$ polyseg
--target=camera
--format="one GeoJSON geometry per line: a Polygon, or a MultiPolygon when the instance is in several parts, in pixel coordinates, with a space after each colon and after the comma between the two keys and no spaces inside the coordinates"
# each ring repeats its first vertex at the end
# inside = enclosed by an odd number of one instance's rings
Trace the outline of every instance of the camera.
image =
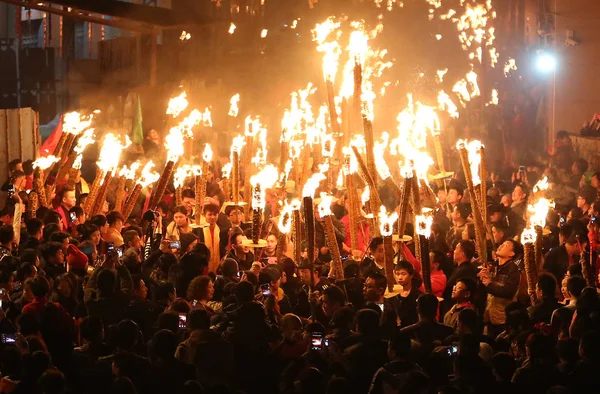
{"type": "Polygon", "coordinates": [[[13,184],[9,184],[8,187],[7,194],[8,192],[8,198],[12,198],[13,197],[15,193],[15,189],[13,184]]]}
{"type": "Polygon", "coordinates": [[[457,354],[458,352],[458,346],[455,345],[448,348],[447,351],[448,356],[453,356],[457,354]]]}
{"type": "Polygon", "coordinates": [[[71,212],[70,214],[70,218],[72,222],[76,220],[77,219],[76,214],[75,212],[71,212]]]}
{"type": "Polygon", "coordinates": [[[263,296],[270,296],[271,294],[270,285],[271,284],[267,283],[260,286],[261,293],[262,291],[263,296]]]}
{"type": "Polygon", "coordinates": [[[14,343],[16,342],[16,334],[1,333],[1,339],[3,344],[14,343]]]}
{"type": "Polygon", "coordinates": [[[318,350],[316,351],[322,350],[324,346],[324,342],[328,341],[323,339],[323,333],[317,332],[315,332],[311,334],[311,349],[314,350],[318,350]]]}
{"type": "Polygon", "coordinates": [[[184,313],[180,313],[179,316],[179,328],[182,329],[186,329],[187,327],[187,315],[184,313]]]}
{"type": "Polygon", "coordinates": [[[181,244],[180,241],[173,241],[169,244],[169,248],[172,249],[179,249],[181,248],[181,244]]]}
{"type": "Polygon", "coordinates": [[[590,224],[596,224],[597,221],[597,217],[594,215],[590,217],[590,224]]]}

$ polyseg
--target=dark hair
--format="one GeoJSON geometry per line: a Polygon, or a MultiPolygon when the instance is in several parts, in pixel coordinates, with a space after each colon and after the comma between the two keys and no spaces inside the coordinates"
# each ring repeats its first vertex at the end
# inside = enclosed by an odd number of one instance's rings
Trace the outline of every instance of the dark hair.
{"type": "Polygon", "coordinates": [[[180,246],[181,246],[180,250],[183,251],[180,253],[186,253],[189,247],[194,241],[199,240],[198,236],[192,233],[183,233],[181,234],[180,235],[180,246]]]}
{"type": "Polygon", "coordinates": [[[577,158],[573,163],[580,173],[585,173],[588,169],[589,166],[587,161],[583,158],[577,158]]]}
{"type": "Polygon", "coordinates": [[[582,267],[580,263],[578,262],[571,264],[567,269],[567,271],[570,277],[575,276],[583,277],[582,276],[582,267]]]}
{"type": "Polygon", "coordinates": [[[556,139],[561,139],[570,138],[569,135],[568,131],[564,130],[561,130],[556,133],[556,139]]]}
{"type": "Polygon", "coordinates": [[[107,214],[106,219],[110,227],[118,221],[125,222],[125,218],[124,217],[120,212],[116,211],[112,211],[107,214]]]}
{"type": "Polygon", "coordinates": [[[130,320],[123,320],[116,325],[116,330],[117,334],[116,338],[116,344],[119,349],[124,350],[130,350],[137,344],[140,334],[138,325],[134,321],[130,320]]]}
{"type": "Polygon", "coordinates": [[[400,260],[394,267],[394,271],[406,270],[409,275],[414,275],[415,273],[415,269],[414,267],[409,261],[405,260],[400,260]]]}
{"type": "Polygon", "coordinates": [[[28,262],[24,263],[21,263],[17,269],[16,274],[16,279],[20,282],[24,282],[26,278],[32,277],[35,271],[34,266],[34,265],[28,262]]]}
{"type": "Polygon", "coordinates": [[[50,212],[50,210],[48,207],[44,206],[40,206],[36,211],[36,213],[35,217],[40,219],[43,220],[48,212],[50,212]]]}
{"type": "Polygon", "coordinates": [[[359,334],[368,335],[373,335],[379,333],[379,325],[380,315],[375,311],[371,309],[362,309],[357,312],[355,319],[357,328],[359,334]]]}
{"type": "Polygon", "coordinates": [[[64,197],[66,193],[71,192],[75,192],[75,188],[63,187],[58,194],[59,197],[61,202],[64,197]]]}
{"type": "Polygon", "coordinates": [[[340,303],[343,306],[346,302],[346,298],[345,294],[342,289],[334,285],[327,287],[323,292],[324,297],[326,295],[329,301],[334,302],[340,303]]]}
{"type": "Polygon", "coordinates": [[[37,259],[39,255],[38,251],[36,249],[28,248],[30,249],[25,249],[20,255],[20,261],[23,263],[28,263],[32,265],[36,265],[37,259]]]}
{"type": "Polygon", "coordinates": [[[8,171],[11,173],[15,171],[18,165],[22,163],[21,159],[14,159],[8,163],[8,171]]]}
{"type": "Polygon", "coordinates": [[[90,223],[95,225],[99,228],[100,228],[105,226],[107,222],[107,218],[103,215],[99,214],[92,217],[89,221],[90,223]]]}
{"type": "Polygon", "coordinates": [[[205,204],[203,208],[203,212],[205,213],[209,212],[213,214],[219,214],[219,206],[215,204],[211,203],[207,203],[209,204],[205,204]]]}
{"type": "Polygon", "coordinates": [[[523,245],[514,239],[509,238],[505,241],[512,244],[513,248],[514,255],[514,259],[517,259],[523,256],[524,252],[523,245]]]}
{"type": "Polygon", "coordinates": [[[544,297],[553,297],[555,293],[556,287],[556,282],[553,276],[546,274],[541,274],[538,279],[537,285],[541,292],[544,297]]]}
{"type": "Polygon", "coordinates": [[[66,239],[70,239],[70,235],[68,233],[64,232],[54,232],[50,237],[48,240],[52,242],[56,242],[61,243],[66,239]]]}
{"type": "Polygon", "coordinates": [[[43,221],[37,218],[31,218],[26,221],[26,226],[27,232],[30,236],[33,235],[37,234],[44,226],[44,225],[43,221]]]}
{"type": "Polygon", "coordinates": [[[60,228],[58,224],[59,223],[47,223],[49,224],[45,224],[43,231],[43,236],[44,240],[49,240],[53,233],[60,232],[60,228]]]}
{"type": "Polygon", "coordinates": [[[156,289],[155,293],[155,297],[157,301],[161,300],[165,300],[169,299],[169,295],[175,293],[175,287],[173,283],[166,281],[160,281],[156,289]]]}
{"type": "Polygon", "coordinates": [[[475,292],[477,285],[476,281],[469,277],[461,277],[457,279],[456,283],[461,282],[465,285],[465,291],[470,292],[471,294],[470,299],[474,298],[475,292]]]}
{"type": "Polygon", "coordinates": [[[47,225],[53,223],[58,224],[61,222],[62,218],[58,212],[52,211],[48,211],[45,215],[43,220],[45,225],[47,225]]]}
{"type": "Polygon", "coordinates": [[[228,216],[230,216],[232,212],[232,211],[237,210],[235,211],[240,211],[240,207],[235,205],[228,205],[225,209],[225,214],[228,216]]]}
{"type": "Polygon", "coordinates": [[[14,278],[14,271],[4,268],[5,269],[0,269],[0,284],[6,284],[11,280],[9,279],[14,278]]]}
{"type": "Polygon", "coordinates": [[[529,356],[531,360],[547,359],[551,359],[555,350],[551,338],[539,332],[537,332],[530,335],[527,339],[526,345],[529,351],[529,356]]]}
{"type": "Polygon", "coordinates": [[[78,229],[79,234],[81,234],[81,238],[83,241],[90,240],[92,234],[100,231],[98,227],[90,221],[87,221],[86,223],[79,225],[77,231],[78,229]]]}
{"type": "Polygon", "coordinates": [[[105,295],[111,294],[115,291],[117,280],[116,274],[112,270],[108,269],[103,269],[98,273],[97,280],[97,286],[99,291],[105,295]]]}
{"type": "Polygon", "coordinates": [[[204,329],[210,329],[210,319],[206,310],[202,309],[195,309],[188,313],[187,318],[187,324],[190,331],[204,329]]]}
{"type": "Polygon", "coordinates": [[[87,316],[82,321],[79,327],[80,333],[82,338],[88,341],[96,341],[102,339],[102,333],[103,327],[102,320],[97,317],[87,316]]]}
{"type": "Polygon", "coordinates": [[[77,205],[76,205],[71,208],[70,207],[69,213],[75,213],[76,218],[77,217],[80,217],[84,215],[84,212],[83,208],[77,205]]]}
{"type": "Polygon", "coordinates": [[[410,356],[411,352],[411,337],[398,331],[393,335],[392,335],[389,341],[388,345],[390,349],[394,351],[397,357],[406,358],[410,356]]]}
{"type": "Polygon", "coordinates": [[[164,329],[155,333],[151,341],[151,350],[152,354],[156,356],[162,360],[170,360],[174,358],[175,354],[178,344],[178,339],[176,334],[169,330],[164,329]]]}
{"type": "Polygon", "coordinates": [[[493,369],[501,380],[503,382],[510,382],[516,370],[517,366],[516,362],[514,358],[510,353],[500,352],[495,354],[492,358],[491,364],[493,369]]]}
{"type": "Polygon", "coordinates": [[[465,326],[475,333],[478,331],[479,323],[479,315],[475,309],[469,308],[464,308],[459,312],[458,317],[458,321],[465,326]]]}
{"type": "Polygon", "coordinates": [[[47,296],[50,289],[49,287],[49,283],[47,279],[41,276],[37,276],[39,277],[33,278],[31,285],[31,290],[35,297],[43,297],[47,296]]]}
{"type": "Polygon", "coordinates": [[[5,225],[0,226],[0,244],[7,244],[13,241],[15,236],[13,226],[7,224],[5,225]]]}
{"type": "Polygon", "coordinates": [[[225,277],[231,277],[236,275],[238,271],[238,265],[237,261],[231,258],[225,258],[221,263],[221,274],[225,277]]]}
{"type": "Polygon", "coordinates": [[[466,220],[471,214],[472,213],[470,204],[461,202],[457,204],[455,208],[457,212],[458,212],[462,219],[466,220]]]}
{"type": "Polygon", "coordinates": [[[123,233],[123,241],[125,246],[128,247],[130,242],[134,242],[133,241],[137,235],[139,238],[139,236],[138,232],[134,230],[128,230],[123,233]]]}
{"type": "Polygon", "coordinates": [[[587,285],[586,281],[583,277],[579,276],[570,276],[567,280],[566,286],[567,290],[570,294],[576,298],[580,297],[583,290],[587,285]]]}
{"type": "Polygon", "coordinates": [[[56,257],[57,253],[61,250],[62,250],[62,244],[58,242],[52,241],[51,241],[41,245],[40,250],[42,258],[48,263],[51,259],[56,257]]]}
{"type": "Polygon", "coordinates": [[[475,246],[473,242],[469,240],[460,240],[458,243],[460,246],[465,255],[467,260],[471,261],[475,255],[475,250],[476,252],[475,246]]]}
{"type": "Polygon", "coordinates": [[[180,213],[186,216],[187,216],[188,213],[186,207],[182,205],[178,205],[180,206],[176,206],[173,210],[173,215],[177,213],[180,213]]]}
{"type": "Polygon", "coordinates": [[[372,252],[370,253],[375,253],[378,247],[384,243],[383,237],[374,237],[369,244],[369,250],[372,252]]]}
{"type": "Polygon", "coordinates": [[[387,287],[387,278],[382,274],[378,272],[373,271],[367,275],[367,279],[373,279],[375,283],[376,288],[379,290],[380,289],[386,289],[387,287]]]}
{"type": "Polygon", "coordinates": [[[182,199],[185,198],[190,198],[195,199],[195,194],[194,190],[190,189],[184,189],[182,192],[182,199]]]}
{"type": "Polygon", "coordinates": [[[420,315],[426,318],[434,319],[436,315],[439,302],[438,303],[437,297],[432,294],[421,294],[417,300],[417,310],[420,315]]]}
{"type": "Polygon", "coordinates": [[[255,294],[254,287],[249,281],[245,281],[238,283],[235,289],[235,298],[238,303],[244,303],[253,301],[254,295],[255,294]]]}
{"type": "Polygon", "coordinates": [[[41,390],[45,394],[63,394],[66,392],[67,384],[64,374],[60,370],[52,368],[54,369],[47,369],[38,380],[38,384],[41,390]]]}
{"type": "Polygon", "coordinates": [[[586,204],[592,204],[595,200],[597,197],[597,190],[593,187],[590,185],[584,185],[583,187],[579,189],[578,195],[585,199],[586,204]]]}

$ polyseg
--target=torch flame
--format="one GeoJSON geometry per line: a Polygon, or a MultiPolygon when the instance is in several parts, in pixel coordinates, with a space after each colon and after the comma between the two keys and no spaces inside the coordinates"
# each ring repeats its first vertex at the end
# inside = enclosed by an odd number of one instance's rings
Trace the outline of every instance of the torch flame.
{"type": "Polygon", "coordinates": [[[129,167],[126,165],[123,166],[119,172],[119,176],[124,176],[126,179],[133,180],[135,179],[137,171],[141,166],[141,164],[138,160],[129,167]]]}
{"type": "Polygon", "coordinates": [[[32,163],[33,168],[38,168],[41,170],[45,170],[49,168],[50,166],[59,161],[61,159],[52,155],[48,155],[50,156],[41,157],[36,160],[32,163]]]}
{"type": "Polygon", "coordinates": [[[433,215],[415,215],[416,228],[415,229],[418,235],[422,235],[426,237],[431,237],[431,229],[433,222],[433,215]]]}
{"type": "Polygon", "coordinates": [[[174,127],[170,129],[168,136],[166,136],[164,145],[167,150],[167,161],[171,161],[175,162],[183,155],[184,151],[184,146],[185,142],[183,133],[179,127],[174,127]]]}
{"type": "Polygon", "coordinates": [[[299,210],[301,206],[301,202],[295,198],[289,203],[285,201],[281,210],[281,213],[279,217],[278,227],[280,231],[285,234],[289,234],[291,232],[292,222],[292,218],[293,218],[292,214],[294,210],[299,210]]]}
{"type": "Polygon", "coordinates": [[[268,33],[268,29],[263,29],[261,32],[261,38],[266,38],[266,37],[268,33]]]}
{"type": "Polygon", "coordinates": [[[211,148],[210,144],[205,144],[205,146],[202,157],[205,162],[208,163],[212,160],[213,154],[212,148],[211,148]]]}
{"type": "Polygon", "coordinates": [[[322,192],[321,194],[320,192],[321,201],[318,206],[318,211],[321,218],[332,215],[331,206],[333,202],[333,196],[329,195],[326,193],[322,192]]]}
{"type": "Polygon", "coordinates": [[[180,95],[172,98],[169,101],[166,113],[168,115],[172,115],[173,119],[174,118],[178,117],[182,111],[186,109],[189,103],[186,97],[186,93],[184,90],[180,95]]]}
{"type": "Polygon", "coordinates": [[[192,175],[192,167],[188,164],[184,164],[186,165],[179,166],[176,170],[174,174],[173,184],[176,189],[180,188],[185,182],[186,179],[192,175]]]}
{"type": "Polygon", "coordinates": [[[88,116],[83,116],[78,112],[70,112],[63,115],[63,131],[68,134],[78,135],[85,130],[89,128],[92,122],[93,118],[93,113],[88,116]]]}
{"type": "Polygon", "coordinates": [[[529,222],[532,227],[539,226],[544,228],[546,224],[546,219],[550,208],[554,208],[555,206],[554,202],[549,200],[545,198],[540,198],[534,205],[528,204],[528,212],[531,216],[529,218],[529,222]]]}
{"type": "Polygon", "coordinates": [[[521,243],[523,244],[530,243],[534,243],[537,239],[537,234],[534,228],[528,227],[523,232],[521,236],[521,243]]]}
{"type": "Polygon", "coordinates": [[[236,29],[236,25],[232,22],[230,25],[228,32],[230,35],[234,34],[234,33],[236,29]]]}
{"type": "Polygon", "coordinates": [[[210,109],[207,107],[202,115],[202,120],[204,127],[211,127],[213,126],[212,122],[211,113],[210,109]]]}
{"type": "Polygon", "coordinates": [[[232,156],[234,152],[239,154],[240,153],[242,148],[245,144],[245,140],[244,137],[238,134],[237,136],[233,138],[232,143],[230,150],[232,156]]]}
{"type": "Polygon", "coordinates": [[[315,173],[309,178],[303,188],[303,192],[302,193],[303,197],[314,197],[314,194],[320,183],[322,181],[326,179],[325,175],[321,173],[315,173]]]}
{"type": "Polygon", "coordinates": [[[539,191],[544,191],[548,190],[549,186],[548,178],[549,177],[545,176],[543,178],[539,180],[533,188],[533,192],[536,193],[541,192],[539,191]]]}
{"type": "Polygon", "coordinates": [[[278,178],[278,172],[275,166],[269,164],[262,169],[258,174],[253,175],[250,179],[251,185],[255,188],[260,185],[259,192],[254,191],[252,201],[252,209],[264,209],[266,201],[265,200],[266,189],[271,188],[276,182],[278,178]]]}
{"type": "Polygon", "coordinates": [[[232,163],[229,162],[224,165],[221,170],[222,177],[225,179],[229,179],[231,174],[232,167],[232,163]]]}
{"type": "Polygon", "coordinates": [[[109,132],[105,137],[99,156],[97,163],[98,167],[104,172],[115,171],[118,165],[122,151],[129,146],[131,142],[128,136],[125,136],[125,143],[122,144],[119,137],[109,132]]]}
{"type": "Polygon", "coordinates": [[[237,117],[239,113],[238,103],[240,100],[240,94],[238,93],[234,95],[233,95],[230,100],[230,107],[228,115],[233,117],[237,117]]]}
{"type": "Polygon", "coordinates": [[[475,140],[471,141],[459,139],[456,144],[457,149],[466,149],[468,152],[468,160],[470,165],[472,176],[474,186],[481,184],[480,173],[481,156],[480,151],[483,146],[481,141],[475,140]]]}
{"type": "Polygon", "coordinates": [[[82,155],[87,146],[95,142],[94,135],[95,129],[91,128],[85,131],[79,138],[76,145],[73,150],[77,155],[75,160],[73,164],[73,168],[80,169],[82,164],[82,155]]]}
{"type": "Polygon", "coordinates": [[[160,176],[161,175],[154,171],[151,171],[155,164],[150,160],[144,167],[141,172],[141,176],[137,182],[143,187],[141,188],[145,188],[159,180],[160,176]]]}
{"type": "Polygon", "coordinates": [[[382,236],[392,236],[394,227],[394,223],[398,220],[399,214],[394,211],[391,215],[387,213],[386,209],[383,205],[380,207],[380,211],[378,215],[379,219],[380,227],[380,231],[382,236]]]}
{"type": "Polygon", "coordinates": [[[363,205],[366,205],[370,198],[370,188],[367,184],[362,194],[361,195],[361,200],[363,205]]]}
{"type": "Polygon", "coordinates": [[[376,141],[374,145],[374,150],[375,162],[377,170],[383,181],[391,177],[391,173],[384,156],[384,149],[388,146],[389,142],[389,135],[387,132],[383,132],[381,141],[376,141]]]}

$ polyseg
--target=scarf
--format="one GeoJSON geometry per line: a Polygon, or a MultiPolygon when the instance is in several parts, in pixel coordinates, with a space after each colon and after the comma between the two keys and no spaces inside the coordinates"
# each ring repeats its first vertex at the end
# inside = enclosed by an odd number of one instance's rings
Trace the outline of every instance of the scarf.
{"type": "Polygon", "coordinates": [[[208,266],[208,271],[216,274],[221,261],[220,254],[220,237],[219,235],[220,231],[219,226],[215,224],[214,228],[211,235],[210,226],[203,228],[204,242],[210,251],[210,258],[208,266]]]}

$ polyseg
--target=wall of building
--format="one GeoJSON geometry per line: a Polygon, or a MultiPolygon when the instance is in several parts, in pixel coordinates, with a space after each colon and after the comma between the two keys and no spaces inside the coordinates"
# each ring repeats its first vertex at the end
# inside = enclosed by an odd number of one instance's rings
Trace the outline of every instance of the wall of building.
{"type": "Polygon", "coordinates": [[[554,0],[555,28],[555,48],[557,59],[555,99],[555,130],[567,130],[571,132],[577,132],[581,129],[583,122],[590,120],[594,113],[600,113],[600,77],[598,73],[600,69],[600,1],[578,0],[554,0]],[[569,29],[573,32],[577,45],[568,45],[566,42],[569,29]]]}

